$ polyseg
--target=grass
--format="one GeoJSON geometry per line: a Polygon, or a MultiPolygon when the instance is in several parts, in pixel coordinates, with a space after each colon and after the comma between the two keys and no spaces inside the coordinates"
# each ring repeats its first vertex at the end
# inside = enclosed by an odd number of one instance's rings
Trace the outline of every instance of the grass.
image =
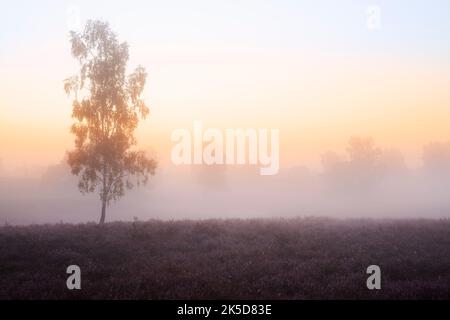
{"type": "Polygon", "coordinates": [[[116,222],[100,227],[94,224],[68,225],[70,224],[0,227],[0,299],[450,299],[450,220],[340,220],[312,218],[280,219],[180,221],[116,222]],[[368,290],[366,286],[366,268],[372,264],[380,265],[382,273],[382,290],[368,290]],[[66,267],[72,264],[80,266],[82,274],[82,289],[69,291],[66,287],[66,267]]]}

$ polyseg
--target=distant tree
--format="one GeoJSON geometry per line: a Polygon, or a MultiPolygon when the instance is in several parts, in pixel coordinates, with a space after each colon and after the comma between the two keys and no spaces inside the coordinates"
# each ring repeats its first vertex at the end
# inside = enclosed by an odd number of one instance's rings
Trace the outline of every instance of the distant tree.
{"type": "Polygon", "coordinates": [[[157,164],[153,159],[148,159],[143,151],[133,150],[136,143],[134,132],[140,119],[148,116],[149,110],[141,97],[145,84],[147,74],[143,66],[138,66],[131,75],[126,76],[126,68],[129,56],[127,42],[119,43],[115,34],[106,22],[96,21],[88,21],[82,32],[70,31],[71,50],[73,57],[80,63],[80,73],[65,80],[64,87],[67,94],[74,94],[72,118],[76,121],[70,129],[75,136],[75,149],[68,153],[68,160],[72,173],[80,177],[78,186],[81,193],[99,192],[101,203],[101,211],[100,224],[105,223],[106,209],[111,200],[116,200],[123,196],[126,188],[131,189],[136,184],[147,183],[149,174],[153,175],[157,164]]]}
{"type": "Polygon", "coordinates": [[[408,171],[404,157],[401,151],[394,149],[386,149],[381,152],[379,159],[380,165],[380,170],[386,175],[397,176],[406,174],[408,171]]]}

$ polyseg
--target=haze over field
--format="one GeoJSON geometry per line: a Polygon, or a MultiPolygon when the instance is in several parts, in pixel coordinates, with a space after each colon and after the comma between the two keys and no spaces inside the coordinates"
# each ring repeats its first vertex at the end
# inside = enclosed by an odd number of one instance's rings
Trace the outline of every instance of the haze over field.
{"type": "Polygon", "coordinates": [[[373,18],[367,10],[373,1],[343,1],[302,1],[214,1],[128,1],[124,4],[83,1],[45,2],[9,5],[1,22],[0,89],[0,223],[14,224],[97,221],[99,208],[98,193],[82,196],[77,189],[77,181],[66,164],[66,151],[72,149],[74,139],[70,132],[72,107],[63,89],[63,79],[79,70],[70,54],[69,29],[81,29],[87,19],[100,18],[109,22],[121,41],[127,41],[130,47],[130,68],[142,63],[149,74],[143,95],[150,109],[150,117],[138,125],[137,144],[158,160],[159,167],[147,186],[131,191],[121,201],[110,206],[107,220],[226,218],[266,217],[323,215],[337,217],[423,217],[427,218],[450,217],[450,118],[450,43],[442,40],[450,33],[449,1],[376,1],[381,14],[379,27],[371,28],[368,22],[373,18]],[[264,177],[258,174],[259,166],[174,166],[170,161],[172,131],[181,128],[192,129],[193,120],[200,120],[208,128],[272,128],[280,130],[280,170],[277,175],[264,177]]]}

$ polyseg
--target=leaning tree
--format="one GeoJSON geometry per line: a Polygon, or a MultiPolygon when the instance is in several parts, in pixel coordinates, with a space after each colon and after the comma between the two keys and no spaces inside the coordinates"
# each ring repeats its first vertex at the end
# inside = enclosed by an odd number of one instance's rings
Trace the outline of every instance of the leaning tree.
{"type": "Polygon", "coordinates": [[[129,56],[127,43],[118,41],[117,37],[106,22],[98,21],[88,21],[83,32],[70,32],[71,51],[80,66],[80,73],[64,80],[64,88],[67,94],[73,97],[73,108],[72,117],[75,121],[70,130],[75,136],[75,148],[68,152],[68,163],[73,174],[79,176],[78,186],[81,193],[99,192],[101,203],[100,225],[105,222],[106,210],[111,200],[116,200],[123,196],[126,189],[130,189],[134,186],[146,183],[150,174],[154,175],[156,163],[153,159],[147,158],[144,152],[135,149],[136,141],[134,133],[140,119],[144,119],[150,111],[141,97],[145,84],[147,73],[143,67],[139,66],[127,77],[126,69],[129,56]]]}

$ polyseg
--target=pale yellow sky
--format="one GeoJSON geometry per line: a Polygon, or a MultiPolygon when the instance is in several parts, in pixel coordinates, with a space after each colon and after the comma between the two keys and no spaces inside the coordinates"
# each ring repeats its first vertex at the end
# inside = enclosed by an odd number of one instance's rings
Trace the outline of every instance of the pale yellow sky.
{"type": "MultiPolygon", "coordinates": [[[[448,65],[410,58],[369,55],[349,56],[335,54],[321,55],[303,52],[260,49],[242,46],[230,47],[194,47],[187,45],[137,45],[131,48],[130,68],[138,62],[148,69],[149,79],[144,96],[151,108],[151,117],[142,123],[138,132],[139,146],[155,151],[163,162],[169,158],[171,144],[170,133],[177,128],[191,128],[193,120],[202,120],[205,127],[232,128],[280,128],[280,161],[282,166],[303,165],[317,167],[320,154],[328,150],[343,151],[350,135],[371,136],[383,147],[400,149],[405,155],[410,165],[419,165],[422,146],[430,141],[450,139],[450,69],[448,65]]],[[[0,119],[1,157],[5,166],[23,166],[44,165],[59,162],[72,144],[73,139],[69,132],[71,105],[62,88],[62,80],[76,71],[76,64],[72,61],[67,44],[45,44],[31,53],[24,49],[8,59],[1,62],[2,75],[0,82],[2,89],[0,119]]]]}

